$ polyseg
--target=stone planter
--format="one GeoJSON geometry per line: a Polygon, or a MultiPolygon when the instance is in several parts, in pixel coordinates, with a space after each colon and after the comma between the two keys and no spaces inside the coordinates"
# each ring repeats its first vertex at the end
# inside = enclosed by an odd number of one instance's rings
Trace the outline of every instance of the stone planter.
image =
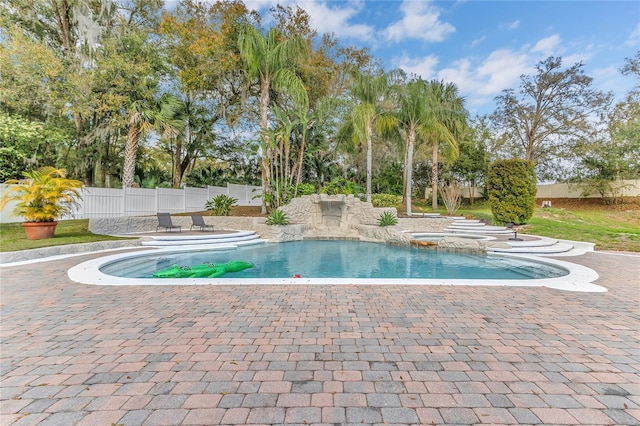
{"type": "Polygon", "coordinates": [[[55,222],[23,222],[22,225],[24,227],[27,239],[32,240],[38,240],[42,239],[51,238],[54,236],[56,228],[58,222],[54,221],[55,222]]]}

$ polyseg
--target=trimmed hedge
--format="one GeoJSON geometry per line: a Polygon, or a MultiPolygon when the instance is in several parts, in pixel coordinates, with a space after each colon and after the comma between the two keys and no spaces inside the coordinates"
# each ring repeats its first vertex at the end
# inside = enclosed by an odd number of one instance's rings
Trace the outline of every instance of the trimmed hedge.
{"type": "Polygon", "coordinates": [[[487,194],[493,216],[499,222],[505,223],[512,222],[517,225],[524,224],[531,218],[534,212],[537,188],[536,187],[537,180],[534,162],[519,159],[512,159],[508,160],[498,160],[489,165],[487,183],[487,194]]]}

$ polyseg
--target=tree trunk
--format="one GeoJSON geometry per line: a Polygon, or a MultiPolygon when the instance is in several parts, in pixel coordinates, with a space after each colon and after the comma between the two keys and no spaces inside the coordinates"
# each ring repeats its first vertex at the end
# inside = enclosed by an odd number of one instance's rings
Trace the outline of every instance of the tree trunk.
{"type": "Polygon", "coordinates": [[[432,210],[438,210],[438,143],[434,142],[433,146],[432,157],[432,210]]]}
{"type": "Polygon", "coordinates": [[[372,178],[372,145],[373,123],[369,122],[367,126],[367,148],[366,159],[367,163],[366,168],[366,201],[371,204],[372,194],[371,184],[372,178]]]}
{"type": "Polygon", "coordinates": [[[262,187],[263,193],[261,210],[262,214],[267,214],[266,201],[265,197],[269,197],[271,184],[270,179],[270,147],[268,131],[268,119],[269,97],[269,82],[268,77],[264,77],[261,82],[260,105],[260,122],[261,134],[265,150],[262,155],[262,187]]]}
{"type": "Polygon", "coordinates": [[[412,213],[412,163],[413,153],[415,141],[415,133],[412,128],[408,135],[406,158],[405,176],[406,178],[406,191],[405,195],[406,201],[406,212],[409,217],[412,213]]]}
{"type": "Polygon", "coordinates": [[[470,186],[470,205],[473,205],[474,203],[474,198],[476,185],[475,184],[475,180],[472,180],[470,186]]]}
{"type": "Polygon", "coordinates": [[[296,179],[294,191],[294,197],[297,196],[297,191],[300,184],[301,179],[303,170],[304,152],[306,141],[304,134],[303,133],[297,162],[294,166],[292,173],[295,175],[296,179]]]}
{"type": "Polygon", "coordinates": [[[403,165],[402,173],[403,177],[402,199],[402,204],[406,206],[407,177],[407,172],[408,152],[408,148],[407,150],[405,146],[405,149],[403,165]]]}
{"type": "Polygon", "coordinates": [[[135,124],[130,124],[128,131],[126,144],[125,147],[122,184],[123,188],[132,186],[135,178],[135,166],[137,153],[138,143],[140,135],[140,127],[135,124]]]}
{"type": "Polygon", "coordinates": [[[173,182],[172,184],[173,188],[180,188],[181,181],[182,177],[182,157],[181,153],[182,149],[182,141],[179,135],[176,139],[175,157],[174,164],[174,169],[173,182]]]}

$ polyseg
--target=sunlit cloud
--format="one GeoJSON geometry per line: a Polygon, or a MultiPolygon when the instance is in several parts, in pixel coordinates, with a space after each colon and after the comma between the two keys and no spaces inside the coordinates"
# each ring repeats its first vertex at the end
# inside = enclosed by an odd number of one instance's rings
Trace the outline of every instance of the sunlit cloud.
{"type": "Polygon", "coordinates": [[[413,74],[421,77],[422,79],[427,80],[434,78],[436,74],[435,68],[438,63],[438,58],[434,56],[428,56],[416,58],[412,58],[406,55],[393,59],[393,68],[400,68],[409,74],[413,74]]]}
{"type": "Polygon", "coordinates": [[[451,67],[444,68],[438,72],[438,77],[446,81],[454,82],[464,92],[482,96],[495,96],[503,90],[516,86],[521,74],[529,72],[533,67],[527,54],[514,52],[510,50],[502,49],[493,52],[483,61],[477,64],[466,58],[454,62],[451,67]]]}
{"type": "Polygon", "coordinates": [[[638,24],[635,28],[630,35],[628,39],[625,43],[626,46],[637,47],[635,48],[640,48],[640,24],[638,24]]]}
{"type": "Polygon", "coordinates": [[[365,4],[363,1],[345,1],[337,2],[294,0],[246,0],[245,5],[249,8],[259,11],[268,23],[268,17],[266,13],[269,9],[278,5],[285,7],[293,7],[297,6],[306,11],[309,15],[311,19],[311,26],[320,34],[328,33],[336,35],[338,38],[353,39],[366,42],[372,42],[374,33],[374,27],[370,25],[353,23],[352,20],[362,11],[365,4]]]}
{"type": "Polygon", "coordinates": [[[312,20],[312,26],[321,34],[327,33],[334,34],[340,38],[347,38],[368,41],[372,40],[374,32],[374,27],[370,25],[351,23],[351,20],[361,12],[363,4],[362,2],[346,2],[332,3],[312,1],[300,1],[296,4],[308,12],[312,20]]]}
{"type": "Polygon", "coordinates": [[[518,84],[520,76],[531,72],[535,63],[537,60],[522,52],[516,52],[506,49],[500,49],[491,53],[483,63],[476,70],[478,81],[481,82],[477,92],[484,95],[489,94],[497,94],[503,90],[514,87],[518,84]]]}
{"type": "Polygon", "coordinates": [[[440,21],[440,9],[429,2],[407,1],[403,1],[399,9],[403,15],[401,19],[390,24],[383,32],[385,39],[392,42],[398,42],[405,39],[418,39],[430,42],[436,42],[443,41],[447,36],[455,31],[455,27],[449,23],[440,21]]]}
{"type": "Polygon", "coordinates": [[[520,52],[507,49],[499,49],[492,52],[483,60],[471,57],[459,59],[448,66],[438,70],[438,57],[430,56],[412,58],[405,54],[395,59],[393,64],[409,73],[416,74],[427,80],[435,78],[456,84],[465,97],[469,108],[481,107],[498,95],[505,89],[515,88],[519,85],[520,75],[534,73],[534,65],[541,59],[523,47],[520,52]]]}
{"type": "Polygon", "coordinates": [[[531,50],[533,52],[539,52],[545,55],[545,56],[549,56],[557,54],[556,50],[561,45],[561,39],[559,35],[555,34],[545,38],[538,41],[531,50]]]}

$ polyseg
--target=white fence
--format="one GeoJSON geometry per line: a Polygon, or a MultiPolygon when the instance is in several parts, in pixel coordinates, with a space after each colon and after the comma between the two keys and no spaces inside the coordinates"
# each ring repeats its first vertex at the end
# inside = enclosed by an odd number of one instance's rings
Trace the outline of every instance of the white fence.
{"type": "MultiPolygon", "coordinates": [[[[205,209],[205,203],[221,193],[235,198],[238,206],[261,206],[261,187],[235,184],[227,184],[227,187],[215,187],[199,188],[185,187],[181,189],[157,188],[153,189],[133,188],[125,188],[121,189],[86,187],[82,189],[82,200],[69,218],[79,219],[84,218],[101,218],[131,216],[143,216],[154,215],[159,212],[179,213],[201,211],[205,209]]],[[[23,218],[10,215],[16,203],[9,203],[0,213],[0,223],[22,222],[23,218]]],[[[0,194],[4,194],[8,186],[0,184],[0,194]]]]}

